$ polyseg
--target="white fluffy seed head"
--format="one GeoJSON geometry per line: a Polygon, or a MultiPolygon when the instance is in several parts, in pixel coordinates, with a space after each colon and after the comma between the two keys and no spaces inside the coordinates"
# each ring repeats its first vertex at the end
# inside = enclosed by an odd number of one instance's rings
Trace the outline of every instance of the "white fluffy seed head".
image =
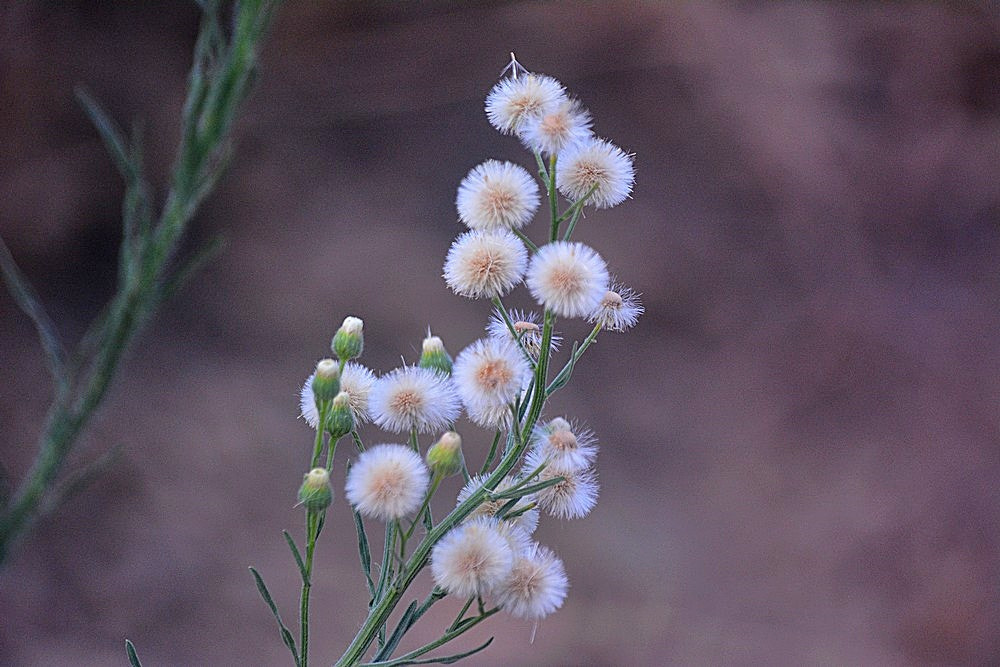
{"type": "Polygon", "coordinates": [[[465,406],[466,414],[470,421],[487,430],[508,429],[512,422],[512,414],[508,405],[494,405],[496,406],[472,404],[465,406]]]}
{"type": "Polygon", "coordinates": [[[528,73],[515,77],[504,78],[495,85],[486,98],[485,109],[489,122],[499,131],[504,134],[512,134],[517,130],[523,119],[544,113],[566,97],[565,89],[557,80],[548,76],[528,73]]]}
{"type": "Polygon", "coordinates": [[[557,417],[546,424],[536,425],[533,431],[531,443],[532,448],[542,459],[546,459],[559,468],[580,470],[589,467],[593,464],[597,451],[596,439],[591,431],[583,427],[574,425],[562,418],[557,417]]]}
{"type": "Polygon", "coordinates": [[[595,250],[581,243],[557,241],[542,246],[532,258],[527,274],[526,282],[534,298],[542,305],[563,317],[584,317],[592,313],[599,304],[607,289],[609,276],[605,262],[595,250]]]}
{"type": "Polygon", "coordinates": [[[471,229],[520,229],[531,220],[540,203],[538,185],[526,169],[516,164],[494,160],[488,160],[470,171],[460,183],[456,200],[456,205],[460,220],[471,229]]]}
{"type": "Polygon", "coordinates": [[[485,517],[481,517],[461,524],[445,534],[431,552],[431,571],[435,583],[452,595],[462,598],[489,593],[504,582],[510,574],[514,560],[514,553],[507,538],[498,529],[496,521],[485,517]]]}
{"type": "Polygon", "coordinates": [[[526,247],[512,232],[505,230],[482,231],[473,230],[460,235],[453,243],[446,258],[443,275],[449,287],[459,295],[471,298],[491,298],[504,295],[521,282],[528,260],[526,247]]]}
{"type": "MultiPolygon", "coordinates": [[[[374,374],[367,368],[355,362],[348,362],[340,376],[340,390],[348,394],[350,407],[357,422],[362,423],[369,421],[369,395],[375,380],[374,374]]],[[[314,375],[310,375],[302,387],[300,393],[300,414],[313,429],[317,427],[319,418],[312,386],[314,375]]]]}
{"type": "Polygon", "coordinates": [[[614,206],[625,200],[631,192],[634,181],[634,167],[632,157],[613,144],[605,140],[593,138],[570,147],[560,155],[556,169],[557,186],[560,192],[568,198],[575,201],[585,197],[594,189],[587,202],[600,209],[614,206]]]}
{"type": "Polygon", "coordinates": [[[623,332],[635,326],[644,309],[638,293],[621,283],[613,282],[602,298],[599,304],[588,317],[588,321],[592,323],[600,323],[605,330],[623,332]]]}
{"type": "Polygon", "coordinates": [[[556,103],[544,113],[524,118],[518,129],[518,135],[527,148],[548,155],[559,155],[570,147],[583,142],[591,137],[591,118],[589,113],[578,101],[566,98],[556,103]]]}
{"type": "MultiPolygon", "coordinates": [[[[565,478],[556,484],[537,492],[536,497],[539,507],[552,516],[562,519],[574,519],[586,516],[596,504],[599,488],[593,468],[573,468],[549,459],[548,463],[539,476],[538,482],[561,477],[565,478]]],[[[525,458],[523,470],[530,473],[547,460],[538,450],[532,450],[525,458]]]]}
{"type": "Polygon", "coordinates": [[[452,376],[461,399],[466,406],[490,408],[505,407],[512,403],[526,383],[531,373],[530,365],[519,349],[507,342],[493,338],[485,338],[476,341],[464,349],[458,356],[454,364],[452,376]]]}
{"type": "Polygon", "coordinates": [[[409,447],[396,444],[384,444],[372,447],[361,453],[348,472],[345,493],[348,500],[362,515],[385,521],[402,518],[416,511],[420,506],[429,483],[429,472],[421,457],[409,447]]]}
{"type": "MultiPolygon", "coordinates": [[[[515,329],[513,334],[499,309],[494,309],[486,329],[488,335],[492,338],[508,342],[516,346],[514,333],[518,335],[521,344],[532,358],[537,359],[540,352],[542,336],[542,328],[541,319],[535,312],[510,309],[507,314],[515,329]]],[[[561,341],[561,336],[553,332],[549,351],[553,352],[557,350],[561,341]]]]}
{"type": "Polygon", "coordinates": [[[539,620],[560,608],[567,594],[569,585],[562,561],[549,549],[536,543],[530,550],[516,556],[510,574],[504,584],[496,590],[497,600],[500,606],[514,617],[532,620],[539,620]]]}
{"type": "MultiPolygon", "coordinates": [[[[501,523],[515,525],[524,533],[530,536],[537,527],[539,518],[539,511],[535,508],[516,514],[534,501],[533,496],[525,496],[518,501],[509,513],[518,515],[505,520],[501,523]]],[[[469,515],[467,521],[479,517],[495,517],[496,513],[509,501],[505,500],[486,500],[469,515]]],[[[476,491],[486,482],[486,475],[476,475],[470,479],[460,491],[457,498],[456,506],[468,499],[476,491]]],[[[518,482],[514,477],[505,477],[497,486],[495,491],[502,492],[509,489],[518,482]]]]}
{"type": "Polygon", "coordinates": [[[431,369],[405,366],[394,370],[377,380],[372,388],[370,396],[370,408],[375,422],[384,429],[395,432],[406,432],[414,428],[423,433],[446,430],[459,416],[461,409],[460,400],[449,378],[431,369]]]}

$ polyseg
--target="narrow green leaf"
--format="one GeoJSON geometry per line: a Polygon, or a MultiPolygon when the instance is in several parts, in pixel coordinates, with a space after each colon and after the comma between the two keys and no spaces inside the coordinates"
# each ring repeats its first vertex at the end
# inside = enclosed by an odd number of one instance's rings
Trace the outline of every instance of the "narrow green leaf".
{"type": "Polygon", "coordinates": [[[371,575],[371,557],[369,544],[363,522],[359,512],[354,511],[354,517],[358,538],[358,544],[360,560],[370,595],[374,598],[375,592],[375,585],[371,575]]]}
{"type": "Polygon", "coordinates": [[[290,549],[298,567],[304,584],[309,584],[310,583],[304,563],[300,553],[293,539],[287,530],[283,530],[282,533],[290,549]]]}
{"type": "Polygon", "coordinates": [[[293,656],[296,665],[299,665],[299,657],[297,647],[294,639],[291,633],[284,624],[281,618],[277,607],[262,578],[255,568],[251,567],[249,569],[256,583],[258,590],[265,602],[268,606],[277,622],[284,643],[289,649],[293,656]]]}
{"type": "Polygon", "coordinates": [[[125,639],[125,647],[128,659],[131,667],[142,667],[141,663],[137,655],[135,648],[133,644],[129,639],[125,639]]]}
{"type": "Polygon", "coordinates": [[[392,634],[389,637],[386,642],[373,658],[376,661],[383,660],[390,657],[405,633],[411,626],[410,622],[417,609],[418,601],[414,599],[404,612],[392,634]]]}
{"type": "Polygon", "coordinates": [[[134,166],[130,158],[125,142],[119,129],[101,107],[93,96],[84,87],[77,87],[75,91],[78,100],[94,126],[105,145],[116,166],[126,181],[131,181],[135,176],[134,166]]]}
{"type": "Polygon", "coordinates": [[[443,664],[452,664],[464,658],[468,657],[484,650],[493,642],[494,637],[490,637],[487,641],[473,649],[460,653],[436,658],[416,659],[400,658],[395,660],[369,663],[364,663],[358,667],[402,667],[410,665],[443,664]]]}

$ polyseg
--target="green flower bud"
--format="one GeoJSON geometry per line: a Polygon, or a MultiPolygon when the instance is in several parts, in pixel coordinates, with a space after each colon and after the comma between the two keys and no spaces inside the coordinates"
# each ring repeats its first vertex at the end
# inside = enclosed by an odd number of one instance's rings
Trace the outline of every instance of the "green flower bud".
{"type": "Polygon", "coordinates": [[[360,357],[363,350],[363,320],[349,315],[345,320],[334,336],[330,347],[342,362],[360,357]]]}
{"type": "Polygon", "coordinates": [[[340,392],[340,375],[338,362],[332,359],[326,358],[317,363],[316,371],[312,383],[312,388],[317,407],[323,402],[331,400],[340,392]]]}
{"type": "Polygon", "coordinates": [[[353,430],[355,425],[353,412],[351,408],[349,394],[342,390],[334,399],[328,417],[326,424],[326,428],[333,440],[339,439],[353,430]]]}
{"type": "Polygon", "coordinates": [[[298,501],[312,511],[320,511],[325,509],[332,503],[332,489],[330,485],[328,471],[324,468],[315,468],[304,475],[303,482],[298,493],[298,501]]]}
{"type": "Polygon", "coordinates": [[[419,367],[433,370],[445,375],[450,375],[452,370],[453,360],[445,349],[442,340],[437,336],[430,335],[423,340],[422,349],[422,353],[418,364],[419,367]]]}
{"type": "Polygon", "coordinates": [[[427,463],[435,475],[443,477],[458,473],[462,468],[461,436],[456,432],[450,431],[443,434],[439,440],[428,449],[426,456],[427,463]]]}

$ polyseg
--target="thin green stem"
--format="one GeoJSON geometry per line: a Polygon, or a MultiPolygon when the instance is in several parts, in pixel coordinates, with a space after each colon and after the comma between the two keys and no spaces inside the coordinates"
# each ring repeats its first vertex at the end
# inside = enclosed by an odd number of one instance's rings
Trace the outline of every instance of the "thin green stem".
{"type": "Polygon", "coordinates": [[[442,476],[438,474],[434,474],[422,504],[409,528],[402,539],[408,540],[412,535],[416,526],[420,522],[420,518],[428,508],[432,497],[442,480],[442,476]]]}
{"type": "Polygon", "coordinates": [[[476,599],[476,596],[470,596],[465,603],[451,624],[448,628],[449,632],[454,630],[460,624],[469,608],[476,599]]]}
{"type": "Polygon", "coordinates": [[[557,156],[553,154],[549,160],[548,175],[549,179],[547,185],[550,207],[551,219],[550,242],[556,241],[558,237],[558,230],[560,222],[558,215],[558,195],[556,187],[556,168],[557,156]]]}
{"type": "Polygon", "coordinates": [[[324,444],[325,427],[331,402],[329,400],[319,401],[318,410],[318,418],[314,448],[310,468],[315,468],[318,466],[324,444]]]}
{"type": "Polygon", "coordinates": [[[508,311],[499,296],[492,297],[492,302],[496,310],[500,315],[513,339],[531,366],[534,367],[535,361],[525,348],[522,340],[523,334],[518,333],[509,315],[508,311]]]}
{"type": "Polygon", "coordinates": [[[309,611],[313,558],[318,531],[319,519],[319,514],[311,510],[307,510],[306,519],[307,543],[300,603],[300,667],[307,667],[308,659],[309,624],[309,611]]]}
{"type": "Polygon", "coordinates": [[[551,395],[558,387],[560,382],[564,380],[566,375],[570,373],[584,353],[595,340],[597,336],[603,328],[602,322],[598,322],[594,327],[580,346],[578,346],[571,357],[563,368],[546,388],[546,396],[551,395]]]}
{"type": "Polygon", "coordinates": [[[510,230],[519,238],[530,248],[532,252],[538,252],[538,246],[528,237],[524,233],[517,229],[510,230]]]}
{"type": "Polygon", "coordinates": [[[489,468],[492,464],[497,452],[499,441],[502,435],[502,430],[497,430],[494,437],[486,459],[478,474],[483,475],[489,470],[489,468]]]}

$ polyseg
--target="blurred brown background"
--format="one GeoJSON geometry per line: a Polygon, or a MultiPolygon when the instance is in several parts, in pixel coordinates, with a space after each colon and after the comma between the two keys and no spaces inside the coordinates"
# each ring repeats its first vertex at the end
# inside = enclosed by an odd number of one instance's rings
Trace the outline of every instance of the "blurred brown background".
{"type": "MultiPolygon", "coordinates": [[[[296,391],[345,314],[366,319],[366,363],[381,372],[415,356],[427,324],[456,352],[480,334],[489,309],[451,294],[438,275],[450,239],[461,230],[452,201],[466,170],[490,156],[532,163],[514,140],[496,135],[481,112],[483,99],[513,50],[527,67],[559,78],[594,112],[597,132],[637,154],[635,199],[618,208],[589,215],[579,231],[644,298],[648,313],[629,335],[603,335],[550,412],[585,419],[600,436],[601,501],[591,518],[575,522],[544,521],[538,536],[565,559],[573,589],[562,611],[541,623],[532,646],[530,624],[505,618],[486,624],[498,640],[473,665],[812,665],[995,664],[1000,658],[1000,228],[1000,14],[995,3],[757,3],[291,2],[282,12],[265,51],[259,85],[243,116],[234,165],[195,222],[190,248],[222,233],[229,247],[140,337],[84,443],[84,457],[123,442],[126,454],[112,472],[39,527],[0,574],[0,663],[13,665],[124,664],[123,637],[134,639],[147,665],[287,665],[287,654],[245,567],[260,568],[290,621],[295,618],[296,573],[279,530],[303,533],[293,499],[310,447],[310,430],[297,418],[296,391]]],[[[198,12],[189,3],[14,2],[0,8],[0,231],[71,341],[113,288],[122,184],[72,94],[85,83],[120,122],[144,119],[152,181],[162,184],[171,159],[198,12]]],[[[31,324],[0,293],[0,461],[18,475],[28,465],[50,390],[31,324]]],[[[342,500],[343,459],[335,477],[339,497],[318,550],[312,655],[319,665],[332,662],[360,622],[365,601],[349,514],[342,500]]],[[[418,627],[411,642],[432,639],[454,607],[450,600],[418,627]]],[[[466,456],[480,462],[488,436],[467,428],[466,456]]]]}

